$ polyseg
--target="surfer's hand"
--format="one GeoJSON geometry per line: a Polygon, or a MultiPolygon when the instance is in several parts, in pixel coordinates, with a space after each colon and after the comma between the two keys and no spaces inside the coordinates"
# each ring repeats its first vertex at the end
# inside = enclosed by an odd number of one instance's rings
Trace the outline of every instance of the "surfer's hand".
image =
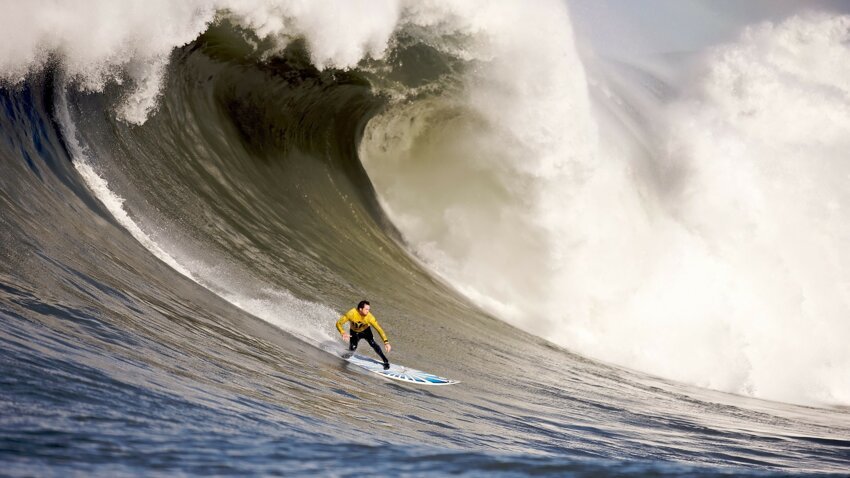
{"type": "Polygon", "coordinates": [[[350,335],[346,333],[343,333],[342,336],[343,341],[349,341],[350,337],[350,335]]]}
{"type": "Polygon", "coordinates": [[[385,344],[385,349],[388,354],[391,350],[391,346],[388,342],[386,343],[385,344]]]}

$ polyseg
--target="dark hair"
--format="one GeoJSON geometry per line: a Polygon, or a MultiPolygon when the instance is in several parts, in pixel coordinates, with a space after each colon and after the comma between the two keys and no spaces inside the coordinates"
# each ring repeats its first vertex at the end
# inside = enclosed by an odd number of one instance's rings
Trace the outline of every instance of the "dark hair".
{"type": "Polygon", "coordinates": [[[370,305],[370,302],[366,300],[363,300],[359,302],[357,308],[358,310],[363,309],[365,305],[370,305]]]}

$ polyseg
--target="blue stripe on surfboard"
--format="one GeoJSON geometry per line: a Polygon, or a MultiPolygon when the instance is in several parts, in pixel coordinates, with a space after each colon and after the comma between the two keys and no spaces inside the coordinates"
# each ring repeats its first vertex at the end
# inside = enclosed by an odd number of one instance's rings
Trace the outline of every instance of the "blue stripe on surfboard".
{"type": "Polygon", "coordinates": [[[393,365],[390,370],[384,370],[381,362],[370,358],[357,355],[353,355],[347,358],[343,358],[352,363],[375,373],[391,378],[411,383],[429,384],[436,385],[446,385],[460,383],[456,381],[437,376],[429,373],[397,365],[393,365]]]}

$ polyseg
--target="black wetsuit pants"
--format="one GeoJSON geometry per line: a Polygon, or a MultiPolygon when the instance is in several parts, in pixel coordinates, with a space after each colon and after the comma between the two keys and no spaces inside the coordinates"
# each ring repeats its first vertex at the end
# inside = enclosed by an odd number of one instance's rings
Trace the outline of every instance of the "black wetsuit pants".
{"type": "Polygon", "coordinates": [[[385,364],[388,364],[389,362],[378,343],[375,341],[371,327],[367,327],[364,331],[358,332],[350,331],[350,337],[349,350],[354,352],[357,348],[357,346],[360,339],[366,340],[379,356],[385,364]]]}

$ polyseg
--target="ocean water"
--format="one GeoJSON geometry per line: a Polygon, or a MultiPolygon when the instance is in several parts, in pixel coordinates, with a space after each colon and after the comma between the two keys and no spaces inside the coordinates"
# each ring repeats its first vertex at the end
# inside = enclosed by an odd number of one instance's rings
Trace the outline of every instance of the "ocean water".
{"type": "Polygon", "coordinates": [[[841,2],[645,2],[330,2],[192,1],[0,4],[0,318],[0,474],[13,476],[300,475],[638,475],[667,476],[847,474],[850,467],[850,305],[848,193],[850,134],[850,18],[841,2]],[[457,385],[427,388],[386,380],[341,361],[335,319],[365,297],[392,341],[391,361],[461,381],[457,385]]]}

